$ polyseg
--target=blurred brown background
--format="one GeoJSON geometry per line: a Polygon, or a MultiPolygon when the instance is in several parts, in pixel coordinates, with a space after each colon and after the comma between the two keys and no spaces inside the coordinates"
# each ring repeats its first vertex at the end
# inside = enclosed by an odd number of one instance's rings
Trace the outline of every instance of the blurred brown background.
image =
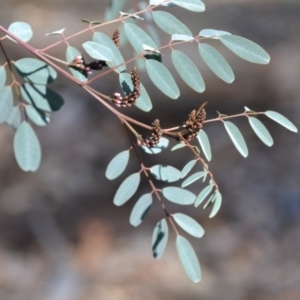
{"type": "MultiPolygon", "coordinates": [[[[274,138],[275,145],[270,149],[261,143],[250,128],[247,120],[242,118],[234,120],[245,136],[250,154],[246,160],[235,150],[221,123],[208,124],[205,128],[211,141],[214,156],[210,166],[223,194],[223,203],[220,213],[213,219],[208,219],[208,213],[200,208],[169,206],[172,212],[182,211],[197,219],[207,231],[201,240],[189,238],[198,254],[204,276],[200,284],[190,283],[178,260],[172,232],[165,254],[160,261],[153,260],[151,253],[151,238],[154,225],[163,215],[157,202],[139,228],[132,228],[128,221],[130,212],[139,195],[150,190],[144,181],[137,195],[123,207],[115,207],[112,203],[115,189],[127,175],[138,170],[138,163],[133,155],[126,174],[111,183],[103,176],[108,162],[116,153],[128,148],[129,144],[117,119],[78,87],[59,76],[52,87],[62,94],[66,103],[60,112],[53,114],[50,125],[45,128],[36,128],[43,148],[43,159],[39,172],[27,174],[17,168],[12,149],[13,131],[4,124],[0,130],[0,175],[0,300],[68,300],[129,299],[274,300],[300,300],[300,190],[299,186],[300,152],[299,134],[293,134],[270,120],[262,118],[274,138]]],[[[165,98],[143,74],[142,79],[153,101],[154,109],[148,114],[132,109],[130,115],[149,123],[156,117],[160,118],[165,128],[182,123],[190,111],[204,101],[208,101],[208,117],[216,117],[216,110],[226,114],[240,113],[245,105],[257,111],[270,109],[281,112],[300,128],[299,116],[300,112],[300,4],[299,0],[223,1],[206,0],[206,12],[198,14],[172,7],[171,12],[187,24],[196,35],[203,28],[222,29],[255,41],[271,54],[271,63],[266,66],[254,65],[241,60],[221,46],[221,51],[232,66],[236,76],[235,83],[228,85],[220,80],[203,64],[195,47],[181,47],[199,65],[207,87],[203,94],[195,94],[182,82],[171,65],[168,51],[164,52],[164,62],[173,72],[181,90],[181,98],[175,101],[165,98]]],[[[69,35],[85,27],[82,18],[101,21],[109,1],[81,0],[66,1],[48,0],[42,1],[0,0],[0,23],[7,27],[14,21],[24,21],[30,23],[34,31],[34,38],[29,42],[39,49],[57,40],[55,36],[45,37],[46,33],[66,27],[65,34],[69,35]]],[[[143,156],[149,166],[161,162],[169,163],[181,169],[190,156],[185,151],[153,157],[143,156]]],[[[113,74],[94,86],[108,95],[119,89],[117,76],[113,74]]],[[[15,60],[28,54],[11,43],[5,43],[11,58],[15,60]]],[[[61,45],[48,53],[64,59],[65,46],[61,45]]],[[[71,45],[78,47],[91,36],[87,35],[70,41],[71,45]]],[[[128,45],[121,49],[128,59],[133,53],[128,45]]],[[[162,44],[168,41],[167,34],[161,33],[162,44]]],[[[104,31],[110,35],[116,27],[107,27],[104,31]]],[[[127,1],[126,10],[137,1],[127,1]]],[[[201,187],[193,185],[194,192],[198,192],[201,187]]],[[[1,53],[0,62],[4,61],[1,53]]]]}

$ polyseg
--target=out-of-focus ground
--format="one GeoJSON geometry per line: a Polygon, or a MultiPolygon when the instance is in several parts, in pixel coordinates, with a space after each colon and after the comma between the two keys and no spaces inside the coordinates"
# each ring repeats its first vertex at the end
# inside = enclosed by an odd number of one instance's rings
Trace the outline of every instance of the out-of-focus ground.
{"type": "MultiPolygon", "coordinates": [[[[170,206],[171,210],[185,212],[198,220],[207,232],[201,240],[190,238],[199,256],[203,273],[201,284],[193,284],[186,277],[177,257],[173,234],[171,234],[166,252],[159,262],[151,257],[151,236],[154,225],[162,216],[160,206],[156,203],[141,226],[132,229],[128,221],[130,212],[139,195],[150,189],[144,181],[138,194],[123,207],[116,207],[111,203],[115,190],[128,173],[138,170],[138,163],[133,156],[126,174],[111,183],[103,175],[110,159],[121,150],[129,148],[129,144],[117,119],[78,87],[60,77],[52,86],[64,96],[66,103],[60,112],[53,114],[51,122],[46,128],[36,128],[44,151],[40,169],[34,174],[24,173],[17,168],[12,149],[13,131],[5,125],[0,125],[0,300],[63,300],[134,299],[268,300],[300,300],[300,151],[299,134],[293,134],[270,120],[262,118],[274,138],[275,145],[270,148],[263,145],[253,133],[246,119],[234,120],[245,136],[250,154],[247,159],[242,158],[231,143],[221,123],[207,124],[206,130],[212,143],[213,157],[210,167],[223,193],[223,203],[220,213],[213,219],[208,219],[208,212],[199,208],[170,206]]],[[[211,1],[206,2],[207,12],[198,14],[179,9],[172,9],[173,13],[184,21],[196,35],[203,27],[220,29],[253,39],[271,54],[271,62],[268,66],[253,65],[242,60],[220,47],[233,68],[236,76],[235,82],[229,86],[212,74],[202,62],[195,47],[182,47],[200,67],[208,89],[202,94],[193,93],[175,74],[182,96],[176,101],[165,98],[143,74],[142,79],[153,100],[154,108],[150,115],[132,108],[132,116],[149,123],[156,117],[160,118],[165,128],[182,123],[190,111],[204,101],[208,101],[208,117],[216,117],[216,110],[226,114],[240,113],[245,105],[257,111],[270,109],[283,113],[300,129],[300,2],[295,0],[283,1],[211,1]]],[[[44,37],[46,33],[66,27],[67,36],[85,27],[80,19],[101,20],[108,1],[32,1],[0,0],[0,23],[7,27],[13,21],[24,21],[30,23],[34,31],[34,37],[30,43],[40,49],[57,40],[56,36],[44,37]]],[[[149,166],[163,161],[182,169],[190,154],[184,151],[179,154],[169,152],[156,157],[146,157],[149,166]]],[[[109,94],[119,89],[118,78],[113,75],[95,85],[100,91],[109,94]]],[[[7,43],[10,57],[16,60],[27,53],[7,43]]],[[[64,45],[48,52],[64,59],[64,45]]],[[[80,48],[80,43],[90,39],[86,36],[71,40],[71,44],[80,48]]],[[[175,72],[166,51],[164,62],[175,72]]],[[[122,51],[128,59],[132,53],[127,45],[122,51]]],[[[115,30],[113,26],[104,31],[110,34],[115,30]]],[[[167,43],[167,35],[161,34],[162,41],[167,43]]],[[[202,187],[193,186],[195,193],[202,187]]]]}

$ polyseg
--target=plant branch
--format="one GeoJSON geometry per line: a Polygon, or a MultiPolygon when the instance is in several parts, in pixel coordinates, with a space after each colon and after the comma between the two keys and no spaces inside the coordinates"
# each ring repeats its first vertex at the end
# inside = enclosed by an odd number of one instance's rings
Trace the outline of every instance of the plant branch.
{"type": "Polygon", "coordinates": [[[160,203],[163,210],[164,210],[165,214],[174,230],[177,236],[179,234],[177,229],[172,219],[172,215],[169,213],[163,200],[161,197],[159,192],[160,190],[156,188],[156,187],[149,175],[148,170],[143,163],[141,158],[136,148],[136,146],[132,140],[132,138],[128,130],[129,130],[123,121],[122,119],[121,121],[124,126],[128,136],[133,148],[136,155],[140,163],[141,169],[147,179],[150,186],[151,186],[152,192],[152,194],[153,192],[160,203]]]}

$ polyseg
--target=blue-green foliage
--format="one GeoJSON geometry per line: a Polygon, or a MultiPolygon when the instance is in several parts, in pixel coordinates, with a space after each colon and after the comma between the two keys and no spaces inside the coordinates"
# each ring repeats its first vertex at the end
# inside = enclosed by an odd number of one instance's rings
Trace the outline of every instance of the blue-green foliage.
{"type": "MultiPolygon", "coordinates": [[[[205,91],[206,85],[196,63],[184,52],[175,48],[182,44],[197,48],[201,58],[210,70],[225,83],[232,83],[235,77],[232,69],[221,53],[224,46],[241,58],[252,63],[261,64],[268,64],[271,58],[262,47],[247,39],[222,30],[210,29],[201,29],[195,37],[190,29],[172,14],[171,7],[175,6],[196,13],[205,11],[205,4],[199,0],[174,0],[170,1],[154,0],[139,3],[138,7],[143,13],[130,9],[125,12],[120,11],[126,9],[125,0],[111,0],[104,17],[105,21],[122,18],[120,25],[120,47],[107,33],[101,32],[104,25],[99,21],[81,20],[90,26],[98,26],[92,29],[93,33],[82,46],[88,56],[86,60],[96,64],[101,62],[101,67],[93,69],[100,72],[105,65],[108,74],[111,70],[126,96],[133,93],[136,87],[128,70],[132,63],[145,72],[156,87],[169,98],[176,99],[180,97],[180,90],[173,76],[173,70],[164,64],[165,50],[170,51],[172,62],[181,79],[196,92],[201,93],[205,91]],[[123,55],[123,46],[127,40],[131,46],[135,57],[126,61],[123,55]],[[169,40],[168,45],[160,46],[159,29],[168,34],[169,40]],[[210,44],[214,39],[214,47],[210,44]]],[[[198,141],[198,146],[194,145],[194,141],[188,142],[180,132],[186,132],[187,122],[175,129],[178,134],[162,129],[159,134],[153,129],[150,139],[159,138],[158,144],[154,147],[146,147],[141,134],[133,127],[141,124],[112,109],[127,128],[129,134],[133,133],[132,147],[115,155],[107,166],[105,175],[108,180],[114,180],[125,172],[134,148],[138,153],[137,144],[143,145],[139,154],[140,168],[122,180],[113,198],[113,203],[119,207],[134,198],[144,175],[152,188],[139,197],[132,208],[129,221],[132,226],[139,226],[150,211],[154,198],[162,206],[165,216],[157,222],[152,235],[152,253],[155,258],[161,258],[166,248],[169,235],[169,224],[176,232],[176,247],[180,261],[189,278],[194,282],[201,281],[201,269],[196,253],[187,239],[179,234],[180,229],[198,239],[204,235],[204,230],[198,221],[181,212],[173,213],[169,212],[167,205],[190,205],[197,207],[203,204],[203,209],[211,207],[209,218],[213,217],[219,212],[222,202],[222,195],[206,162],[212,160],[212,150],[208,136],[202,127],[208,125],[202,120],[195,134],[192,127],[188,129],[198,141]],[[180,171],[175,167],[158,162],[152,166],[146,166],[143,161],[147,154],[159,154],[164,151],[170,155],[183,155],[187,160],[180,171]],[[168,150],[172,137],[177,140],[177,144],[168,150]],[[186,188],[191,186],[199,191],[197,196],[186,188]],[[196,171],[188,175],[195,167],[196,171]],[[156,184],[163,186],[157,189],[156,184]]],[[[50,66],[41,59],[28,57],[0,66],[0,122],[10,125],[15,131],[13,146],[16,160],[21,169],[27,172],[37,170],[41,161],[41,147],[32,125],[44,126],[49,124],[52,112],[60,109],[64,103],[62,97],[48,86],[57,78],[57,66],[50,66]],[[14,87],[8,80],[10,69],[17,72],[23,80],[14,87]]],[[[268,130],[258,118],[263,114],[294,133],[298,131],[294,124],[281,114],[271,111],[257,113],[245,107],[245,112],[239,115],[247,118],[252,129],[259,139],[267,146],[273,146],[273,139],[268,130]]],[[[61,61],[70,72],[84,88],[88,89],[90,70],[80,51],[67,41],[65,53],[66,62],[61,61]]],[[[228,116],[220,114],[214,121],[222,122],[229,137],[241,155],[247,158],[248,150],[246,142],[241,132],[233,122],[227,120],[228,116]]],[[[8,38],[19,43],[28,42],[34,34],[29,24],[22,22],[15,22],[9,26],[8,30],[13,36],[8,38]]],[[[153,109],[152,101],[143,84],[139,82],[140,94],[134,103],[136,107],[146,113],[153,109]]],[[[45,34],[64,36],[64,29],[45,34]]],[[[122,97],[117,84],[114,97],[122,97]]],[[[112,100],[111,95],[97,100],[112,100]]],[[[189,123],[193,119],[192,112],[189,116],[189,123]]],[[[41,55],[49,56],[41,51],[41,55]]],[[[98,95],[104,96],[100,91],[98,95]]]]}

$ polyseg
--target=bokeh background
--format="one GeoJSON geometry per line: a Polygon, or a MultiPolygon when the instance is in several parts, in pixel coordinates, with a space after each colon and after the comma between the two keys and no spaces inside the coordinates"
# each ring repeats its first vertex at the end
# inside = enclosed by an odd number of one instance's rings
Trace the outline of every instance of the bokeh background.
{"type": "MultiPolygon", "coordinates": [[[[104,176],[106,165],[114,155],[130,146],[118,119],[74,84],[59,76],[52,87],[64,97],[66,103],[60,112],[53,114],[50,125],[45,128],[36,128],[43,150],[43,161],[37,173],[24,173],[17,167],[12,149],[13,131],[5,124],[0,127],[0,300],[67,300],[130,299],[273,300],[300,300],[300,149],[299,134],[291,133],[270,120],[262,118],[274,138],[275,145],[269,149],[259,141],[244,118],[234,120],[245,136],[250,152],[248,159],[242,158],[232,144],[221,123],[210,123],[205,128],[212,143],[213,159],[210,166],[223,194],[223,203],[220,213],[213,219],[208,219],[208,212],[200,208],[169,206],[172,212],[182,211],[197,219],[207,231],[201,240],[189,238],[199,257],[204,277],[199,285],[191,283],[186,276],[178,260],[175,245],[175,237],[172,232],[165,254],[160,261],[153,260],[151,253],[151,238],[154,225],[163,215],[157,202],[143,223],[137,229],[130,226],[128,220],[134,203],[142,193],[149,191],[147,183],[143,182],[137,195],[122,208],[112,205],[113,193],[125,177],[138,169],[138,163],[133,156],[126,173],[111,183],[104,176]]],[[[300,2],[296,0],[222,0],[206,0],[206,13],[196,14],[175,7],[170,10],[191,28],[194,34],[205,28],[222,29],[248,38],[258,43],[271,54],[271,63],[266,66],[254,65],[241,60],[223,47],[219,48],[234,70],[237,79],[230,86],[220,80],[203,64],[195,47],[181,47],[199,66],[208,88],[203,94],[193,93],[176,74],[170,60],[168,51],[164,52],[163,61],[173,72],[181,90],[181,97],[176,101],[165,98],[143,74],[142,79],[153,101],[154,109],[148,114],[133,108],[129,115],[149,123],[157,116],[165,127],[181,124],[191,110],[208,100],[208,117],[216,117],[216,110],[226,114],[240,113],[245,105],[257,111],[270,109],[281,112],[300,128],[300,2]]],[[[109,1],[81,0],[64,1],[52,0],[0,0],[0,23],[7,27],[14,21],[24,21],[30,23],[34,31],[34,37],[30,43],[40,49],[57,40],[55,36],[45,37],[46,33],[66,27],[65,33],[69,35],[86,27],[81,18],[101,21],[109,1]]],[[[189,152],[179,152],[162,154],[155,157],[143,156],[148,165],[165,162],[181,169],[190,158],[189,152]]],[[[117,76],[113,74],[93,85],[108,95],[119,89],[117,76]]],[[[4,43],[14,61],[28,54],[13,43],[4,43]]],[[[53,55],[64,59],[65,46],[61,45],[48,52],[53,55]]],[[[69,42],[80,49],[82,43],[91,37],[86,35],[69,42]]],[[[122,48],[125,57],[129,59],[133,52],[128,45],[122,48]]],[[[137,6],[137,1],[128,1],[124,11],[137,6]]],[[[160,31],[162,44],[168,42],[168,36],[160,31]]],[[[115,30],[113,25],[104,29],[109,35],[115,30]]],[[[202,187],[195,185],[190,187],[196,194],[202,187]]],[[[0,62],[5,62],[1,53],[0,62]]]]}

